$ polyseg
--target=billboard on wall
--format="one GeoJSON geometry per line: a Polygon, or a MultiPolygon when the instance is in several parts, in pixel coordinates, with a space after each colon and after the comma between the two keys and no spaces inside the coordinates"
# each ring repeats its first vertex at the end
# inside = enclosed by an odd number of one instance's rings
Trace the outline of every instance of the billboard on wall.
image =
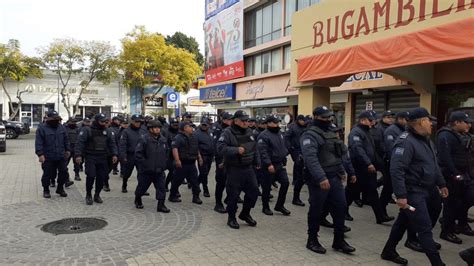
{"type": "Polygon", "coordinates": [[[205,0],[205,18],[206,20],[222,11],[227,8],[240,1],[238,0],[205,0]]]}
{"type": "Polygon", "coordinates": [[[205,71],[206,83],[210,84],[238,78],[244,76],[243,45],[243,6],[242,2],[238,2],[207,20],[204,24],[205,38],[205,55],[206,59],[205,66],[205,71]]]}

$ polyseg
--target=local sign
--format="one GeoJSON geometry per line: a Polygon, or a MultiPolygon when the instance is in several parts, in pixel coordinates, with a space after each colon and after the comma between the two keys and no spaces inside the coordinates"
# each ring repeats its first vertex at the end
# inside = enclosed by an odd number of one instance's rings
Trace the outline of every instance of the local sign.
{"type": "Polygon", "coordinates": [[[236,88],[235,84],[224,84],[226,85],[222,85],[205,88],[200,89],[200,97],[199,99],[204,102],[223,101],[230,100],[234,100],[235,98],[235,94],[236,88]]]}

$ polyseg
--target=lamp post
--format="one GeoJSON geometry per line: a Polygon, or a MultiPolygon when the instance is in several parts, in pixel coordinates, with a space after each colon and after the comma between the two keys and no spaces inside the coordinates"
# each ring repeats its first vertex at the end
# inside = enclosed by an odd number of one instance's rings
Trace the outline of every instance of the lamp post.
{"type": "Polygon", "coordinates": [[[57,106],[56,110],[58,113],[59,116],[60,99],[59,83],[60,75],[59,71],[60,71],[59,61],[62,55],[62,53],[58,53],[57,56],[57,69],[58,73],[57,86],[57,106]]]}

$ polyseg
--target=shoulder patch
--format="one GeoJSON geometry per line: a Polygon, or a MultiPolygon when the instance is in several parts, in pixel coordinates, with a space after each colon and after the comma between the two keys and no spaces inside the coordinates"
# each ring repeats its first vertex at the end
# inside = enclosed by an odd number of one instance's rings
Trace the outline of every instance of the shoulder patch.
{"type": "Polygon", "coordinates": [[[114,136],[115,136],[115,134],[112,130],[111,132],[111,135],[114,136]]]}
{"type": "Polygon", "coordinates": [[[224,141],[225,137],[224,139],[224,136],[222,136],[217,140],[220,141],[224,141]]]}
{"type": "Polygon", "coordinates": [[[250,138],[252,141],[256,141],[255,140],[254,136],[250,136],[250,138]]]}
{"type": "Polygon", "coordinates": [[[400,147],[397,147],[395,150],[395,154],[398,155],[403,155],[404,153],[404,148],[400,147]]]}
{"type": "Polygon", "coordinates": [[[387,140],[394,140],[394,137],[392,135],[388,135],[387,138],[387,140]]]}
{"type": "Polygon", "coordinates": [[[82,130],[79,134],[79,135],[83,135],[84,133],[82,130]]]}
{"type": "Polygon", "coordinates": [[[407,132],[403,132],[399,137],[399,138],[404,139],[408,137],[409,133],[407,132]]]}
{"type": "Polygon", "coordinates": [[[310,145],[311,144],[311,140],[309,139],[304,139],[302,142],[303,146],[310,145]]]}
{"type": "Polygon", "coordinates": [[[355,141],[359,142],[360,141],[360,137],[356,135],[357,136],[353,136],[353,141],[355,141]]]}
{"type": "Polygon", "coordinates": [[[259,139],[258,142],[259,143],[263,143],[263,139],[259,139]]]}

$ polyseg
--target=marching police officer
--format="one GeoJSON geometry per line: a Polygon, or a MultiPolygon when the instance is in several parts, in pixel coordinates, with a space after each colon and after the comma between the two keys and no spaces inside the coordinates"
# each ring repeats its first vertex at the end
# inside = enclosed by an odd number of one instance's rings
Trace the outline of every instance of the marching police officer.
{"type": "Polygon", "coordinates": [[[339,140],[335,132],[330,129],[331,123],[330,119],[333,114],[326,106],[319,106],[313,111],[314,119],[309,125],[309,127],[301,136],[300,144],[306,169],[305,173],[310,196],[309,202],[310,208],[308,215],[308,235],[307,248],[314,252],[322,254],[326,253],[326,249],[318,241],[319,224],[321,219],[325,202],[329,202],[329,209],[334,220],[334,238],[332,247],[336,250],[346,253],[351,253],[356,250],[344,240],[344,218],[346,207],[346,202],[344,188],[342,182],[345,177],[343,162],[343,141],[339,140]]]}
{"type": "Polygon", "coordinates": [[[83,127],[79,135],[79,139],[75,149],[75,159],[78,164],[82,163],[82,158],[85,157],[86,187],[86,205],[92,205],[94,200],[97,204],[103,202],[100,196],[100,193],[103,187],[104,181],[107,176],[109,170],[108,161],[108,156],[112,153],[112,162],[116,164],[117,158],[117,147],[115,143],[115,137],[113,132],[106,128],[107,118],[104,114],[100,113],[96,115],[91,127],[83,127]],[[93,200],[92,198],[92,190],[95,182],[95,192],[93,200]]]}
{"type": "Polygon", "coordinates": [[[274,115],[266,117],[267,128],[258,136],[257,147],[261,162],[261,166],[264,174],[262,185],[262,200],[263,208],[262,212],[267,215],[273,215],[273,213],[270,209],[269,204],[269,199],[272,183],[277,180],[281,185],[275,207],[275,211],[281,212],[283,215],[287,216],[292,213],[284,207],[284,205],[289,185],[288,177],[285,166],[286,167],[288,151],[285,144],[284,138],[279,128],[280,119],[274,115]]]}
{"type": "Polygon", "coordinates": [[[305,204],[301,201],[300,197],[300,193],[302,188],[304,184],[303,175],[303,171],[304,165],[301,154],[300,142],[300,138],[303,132],[306,128],[306,123],[304,115],[298,115],[294,123],[290,124],[288,131],[285,134],[285,141],[291,157],[294,163],[293,170],[293,177],[294,193],[293,197],[292,204],[299,206],[305,206],[305,204]]]}
{"type": "MultiPolygon", "coordinates": [[[[165,131],[164,137],[165,135],[166,137],[168,142],[168,146],[171,147],[172,142],[175,137],[178,133],[179,129],[179,122],[174,118],[170,118],[170,123],[168,127],[165,131]]],[[[169,189],[169,185],[173,179],[174,173],[174,161],[172,153],[170,152],[169,158],[167,161],[167,168],[168,172],[165,183],[166,188],[167,192],[169,189]]]]}
{"type": "Polygon", "coordinates": [[[407,260],[401,257],[396,251],[396,246],[403,236],[407,225],[415,229],[422,247],[432,265],[445,265],[442,261],[436,244],[433,239],[432,229],[439,215],[441,208],[440,194],[445,199],[448,195],[448,188],[437,163],[435,151],[429,137],[432,131],[432,118],[427,110],[423,108],[417,108],[409,112],[407,130],[399,136],[394,145],[390,163],[390,172],[392,180],[393,189],[400,212],[393,226],[389,237],[381,255],[382,259],[392,261],[399,264],[408,264],[407,260]]]}
{"type": "Polygon", "coordinates": [[[461,244],[462,240],[455,235],[455,222],[458,218],[459,227],[462,234],[473,236],[474,232],[467,223],[467,211],[472,205],[472,200],[474,197],[474,191],[471,183],[474,178],[474,159],[473,155],[474,147],[474,136],[469,133],[471,125],[474,121],[469,115],[461,111],[454,111],[449,118],[449,126],[444,127],[438,132],[437,145],[440,166],[450,192],[449,197],[444,201],[442,230],[439,238],[457,244],[461,244]]]}
{"type": "Polygon", "coordinates": [[[213,134],[209,128],[210,124],[209,118],[203,117],[199,126],[193,134],[194,134],[198,141],[199,149],[203,162],[203,164],[199,166],[199,174],[198,179],[203,188],[203,197],[210,197],[208,186],[208,178],[209,172],[211,168],[214,156],[215,149],[214,144],[213,134]]]}
{"type": "Polygon", "coordinates": [[[348,186],[349,191],[347,205],[349,206],[353,200],[357,199],[360,189],[366,194],[368,203],[372,208],[376,219],[377,225],[395,219],[384,214],[379,199],[377,189],[377,170],[375,166],[376,162],[376,154],[374,141],[369,131],[372,124],[375,119],[371,111],[364,111],[358,116],[359,124],[352,129],[349,135],[349,150],[352,163],[356,172],[357,180],[356,184],[349,183],[348,186]]]}
{"type": "Polygon", "coordinates": [[[234,113],[232,125],[224,130],[219,138],[217,146],[217,150],[220,155],[224,157],[227,176],[226,189],[228,202],[227,206],[228,218],[227,225],[234,229],[239,229],[240,226],[237,221],[235,216],[237,211],[237,203],[241,192],[244,191],[245,195],[242,210],[238,218],[244,221],[251,226],[256,226],[257,222],[250,216],[250,210],[254,207],[258,197],[258,187],[254,169],[259,163],[258,156],[256,152],[256,142],[250,129],[248,129],[248,121],[249,117],[245,111],[239,110],[234,113]]]}
{"type": "Polygon", "coordinates": [[[66,131],[70,145],[71,156],[68,159],[66,165],[70,165],[69,164],[72,158],[73,168],[75,175],[74,180],[78,181],[82,181],[79,174],[80,170],[80,165],[76,164],[75,159],[74,161],[75,156],[74,154],[75,146],[78,140],[79,134],[79,130],[77,127],[77,123],[76,119],[72,118],[69,118],[69,119],[66,126],[66,131]]]}
{"type": "Polygon", "coordinates": [[[250,119],[249,117],[249,121],[248,128],[252,130],[252,131],[256,129],[256,122],[257,122],[256,118],[251,117],[250,119]]]}
{"type": "Polygon", "coordinates": [[[216,182],[215,195],[216,203],[214,209],[217,213],[226,213],[227,211],[222,202],[223,193],[226,187],[226,169],[223,155],[217,152],[217,148],[218,142],[224,130],[229,127],[232,123],[232,115],[227,112],[221,113],[221,118],[219,122],[213,126],[212,130],[214,135],[215,157],[215,163],[216,167],[215,178],[216,182]]]}
{"type": "Polygon", "coordinates": [[[148,133],[143,135],[139,140],[136,148],[135,155],[138,168],[138,184],[135,193],[135,204],[137,209],[143,209],[142,197],[153,182],[156,192],[156,199],[158,200],[157,211],[160,212],[167,213],[171,211],[165,206],[166,193],[165,184],[165,177],[164,172],[166,169],[167,163],[169,156],[169,148],[167,139],[160,134],[162,125],[160,121],[152,120],[147,123],[148,133]]]}
{"type": "Polygon", "coordinates": [[[119,145],[120,157],[121,164],[123,164],[122,175],[123,180],[122,185],[122,192],[127,194],[127,184],[128,180],[132,174],[133,170],[136,166],[135,157],[135,149],[139,139],[143,135],[147,133],[147,132],[143,130],[142,124],[144,120],[142,116],[136,114],[131,117],[132,122],[130,126],[122,132],[119,145]]]}
{"type": "Polygon", "coordinates": [[[56,193],[63,197],[67,197],[67,193],[64,191],[64,187],[67,177],[67,172],[66,159],[70,157],[70,149],[69,142],[65,128],[60,123],[60,115],[55,111],[48,111],[45,124],[37,129],[35,141],[35,152],[39,159],[44,173],[41,180],[43,188],[43,198],[51,198],[49,187],[51,178],[53,181],[56,175],[58,175],[56,193]]]}
{"type": "MultiPolygon", "coordinates": [[[[267,126],[266,121],[266,117],[262,116],[257,118],[257,125],[256,129],[253,130],[253,135],[256,141],[257,140],[258,140],[259,135],[265,130],[267,126]]],[[[260,167],[257,169],[256,167],[255,172],[256,172],[257,182],[259,187],[262,185],[263,181],[263,175],[264,177],[263,169],[260,167]]],[[[274,195],[270,194],[270,199],[274,197],[272,196],[274,195]]],[[[259,196],[261,196],[261,193],[259,189],[259,196]]],[[[261,162],[259,162],[258,165],[260,166],[261,164],[261,162]]],[[[257,148],[257,152],[258,154],[258,150],[257,148]]]]}
{"type": "Polygon", "coordinates": [[[181,202],[181,200],[178,196],[179,188],[185,178],[187,179],[191,186],[193,195],[192,202],[198,204],[202,204],[202,201],[199,197],[200,191],[198,177],[196,166],[196,160],[201,165],[204,163],[199,152],[199,146],[198,139],[193,134],[193,128],[189,122],[180,122],[179,127],[180,130],[172,142],[172,151],[175,163],[174,176],[171,186],[169,201],[174,202],[181,202]]]}
{"type": "MultiPolygon", "coordinates": [[[[110,127],[109,127],[112,132],[114,133],[115,137],[115,142],[118,149],[119,141],[120,141],[119,134],[121,127],[121,125],[124,120],[125,119],[121,116],[114,116],[112,119],[112,121],[110,127]]],[[[118,175],[118,162],[114,164],[113,163],[112,174],[114,175],[118,175]]]]}

